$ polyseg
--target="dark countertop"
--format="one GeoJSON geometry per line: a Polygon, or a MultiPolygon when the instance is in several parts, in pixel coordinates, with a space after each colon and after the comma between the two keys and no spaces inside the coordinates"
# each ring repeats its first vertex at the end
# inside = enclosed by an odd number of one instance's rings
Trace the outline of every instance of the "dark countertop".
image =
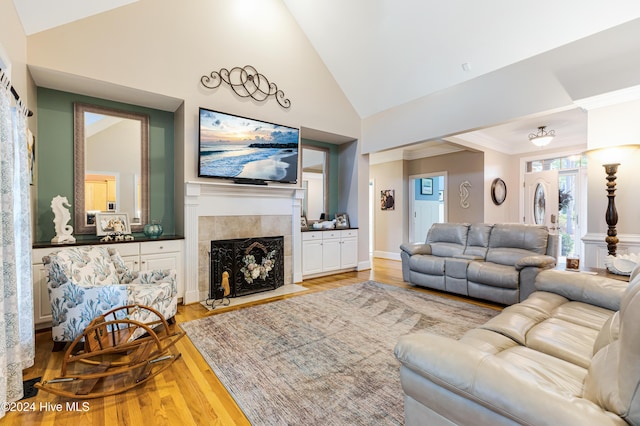
{"type": "Polygon", "coordinates": [[[54,244],[49,241],[38,242],[34,242],[32,246],[33,249],[58,247],[67,246],[80,246],[87,245],[133,243],[142,242],[175,240],[184,239],[184,236],[174,235],[162,235],[157,238],[150,238],[143,235],[134,235],[134,240],[114,241],[104,242],[100,241],[100,237],[93,236],[91,237],[82,238],[82,236],[76,236],[77,239],[75,243],[67,244],[54,244]]]}
{"type": "Polygon", "coordinates": [[[300,231],[304,232],[322,232],[327,231],[346,230],[355,230],[360,229],[357,227],[352,227],[348,228],[341,228],[321,229],[311,229],[313,228],[303,229],[300,231]]]}

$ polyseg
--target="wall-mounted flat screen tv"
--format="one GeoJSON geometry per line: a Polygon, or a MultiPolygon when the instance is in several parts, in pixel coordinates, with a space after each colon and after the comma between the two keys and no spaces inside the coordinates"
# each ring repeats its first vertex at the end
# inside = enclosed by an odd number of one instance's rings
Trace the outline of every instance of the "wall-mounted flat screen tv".
{"type": "Polygon", "coordinates": [[[268,181],[288,183],[296,183],[298,172],[298,157],[300,138],[300,129],[201,108],[199,112],[199,177],[228,178],[240,183],[264,183],[268,181]]]}

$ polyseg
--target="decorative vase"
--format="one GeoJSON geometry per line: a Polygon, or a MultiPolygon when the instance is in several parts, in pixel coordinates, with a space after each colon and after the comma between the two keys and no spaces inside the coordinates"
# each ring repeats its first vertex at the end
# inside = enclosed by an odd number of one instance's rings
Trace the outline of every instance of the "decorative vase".
{"type": "Polygon", "coordinates": [[[143,231],[145,235],[149,238],[155,239],[162,235],[163,231],[163,228],[161,224],[154,221],[153,220],[151,224],[146,224],[144,227],[143,231]]]}

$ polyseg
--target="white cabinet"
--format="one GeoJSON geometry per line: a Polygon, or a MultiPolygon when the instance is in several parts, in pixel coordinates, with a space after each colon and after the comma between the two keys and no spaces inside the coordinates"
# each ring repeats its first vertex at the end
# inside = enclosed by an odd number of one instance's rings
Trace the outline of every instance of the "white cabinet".
{"type": "MultiPolygon", "coordinates": [[[[176,269],[177,290],[179,299],[184,296],[183,251],[183,239],[164,239],[163,240],[105,244],[99,245],[116,248],[131,271],[163,269],[176,269]]],[[[32,249],[32,266],[34,301],[34,320],[37,329],[50,326],[51,316],[51,309],[47,287],[47,274],[42,259],[46,255],[68,246],[52,247],[32,249]]]]}
{"type": "Polygon", "coordinates": [[[32,260],[35,262],[36,256],[35,252],[43,253],[39,258],[39,263],[33,263],[32,264],[33,293],[34,303],[34,322],[37,328],[38,324],[50,322],[51,320],[51,306],[48,293],[47,284],[47,273],[42,262],[42,257],[50,253],[50,250],[39,249],[37,250],[33,250],[32,260]]]}
{"type": "Polygon", "coordinates": [[[357,266],[357,229],[343,230],[311,231],[302,233],[302,267],[303,277],[319,276],[346,270],[355,269],[357,266]]]}
{"type": "Polygon", "coordinates": [[[323,269],[323,255],[322,232],[304,232],[302,235],[303,240],[302,247],[302,264],[303,275],[306,275],[322,273],[323,269]]]}
{"type": "Polygon", "coordinates": [[[342,231],[341,240],[341,268],[356,268],[358,264],[358,249],[357,230],[351,229],[342,231]]]}

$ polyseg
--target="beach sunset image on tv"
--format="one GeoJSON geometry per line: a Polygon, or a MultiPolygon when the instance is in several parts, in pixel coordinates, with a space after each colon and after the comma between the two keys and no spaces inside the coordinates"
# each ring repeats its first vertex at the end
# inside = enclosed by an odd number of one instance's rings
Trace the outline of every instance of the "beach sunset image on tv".
{"type": "Polygon", "coordinates": [[[299,129],[200,108],[199,172],[199,176],[272,181],[295,183],[297,179],[298,149],[299,143],[299,129]]]}

